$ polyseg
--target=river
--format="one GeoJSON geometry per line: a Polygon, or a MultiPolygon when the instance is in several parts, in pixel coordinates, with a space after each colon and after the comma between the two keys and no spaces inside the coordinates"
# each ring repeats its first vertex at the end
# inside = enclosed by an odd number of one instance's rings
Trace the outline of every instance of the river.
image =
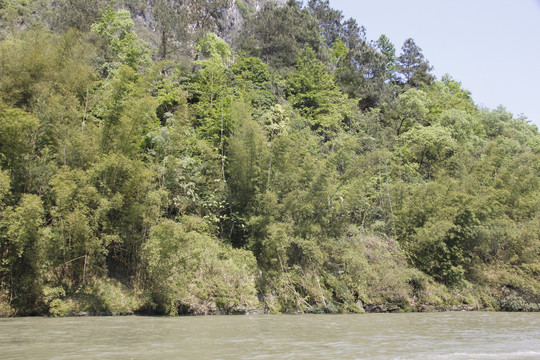
{"type": "Polygon", "coordinates": [[[361,315],[278,315],[179,317],[137,317],[29,318],[0,319],[0,359],[374,359],[540,359],[540,313],[447,312],[442,313],[369,314],[361,315]]]}

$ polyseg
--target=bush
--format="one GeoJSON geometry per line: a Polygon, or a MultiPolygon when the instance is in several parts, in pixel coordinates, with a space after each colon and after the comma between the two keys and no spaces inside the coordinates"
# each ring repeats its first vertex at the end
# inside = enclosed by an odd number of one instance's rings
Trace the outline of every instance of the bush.
{"type": "Polygon", "coordinates": [[[186,221],[193,223],[192,218],[184,218],[184,224],[168,220],[164,220],[152,228],[149,239],[143,248],[143,256],[145,260],[148,279],[145,285],[151,295],[152,301],[150,307],[157,311],[172,315],[181,313],[198,314],[205,314],[218,312],[229,313],[246,312],[256,307],[258,303],[256,295],[254,278],[256,266],[255,260],[250,252],[220,244],[208,234],[198,232],[186,225],[186,221]]]}
{"type": "Polygon", "coordinates": [[[78,302],[72,299],[65,299],[63,300],[58,298],[51,301],[49,305],[49,314],[55,317],[60,317],[78,315],[82,313],[81,309],[85,307],[78,302]]]}
{"type": "Polygon", "coordinates": [[[0,318],[5,317],[10,317],[15,315],[16,311],[11,307],[8,294],[1,290],[0,291],[0,318]]]}

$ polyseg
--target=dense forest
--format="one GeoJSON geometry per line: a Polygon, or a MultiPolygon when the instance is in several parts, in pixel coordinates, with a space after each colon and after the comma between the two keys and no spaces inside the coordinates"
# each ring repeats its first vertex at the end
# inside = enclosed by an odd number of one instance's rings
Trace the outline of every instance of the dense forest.
{"type": "Polygon", "coordinates": [[[503,109],[480,108],[458,81],[447,75],[438,80],[414,39],[408,39],[398,51],[387,36],[368,41],[364,27],[331,7],[327,0],[294,1],[216,0],[91,1],[87,0],[1,0],[0,9],[0,316],[152,313],[157,315],[268,312],[312,312],[423,311],[449,309],[538,310],[540,306],[540,136],[537,127],[503,109]]]}

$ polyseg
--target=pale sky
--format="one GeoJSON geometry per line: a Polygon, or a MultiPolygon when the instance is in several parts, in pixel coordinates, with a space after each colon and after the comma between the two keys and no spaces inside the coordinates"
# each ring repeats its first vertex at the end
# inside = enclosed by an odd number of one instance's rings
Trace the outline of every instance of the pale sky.
{"type": "Polygon", "coordinates": [[[492,109],[502,105],[515,116],[522,114],[540,128],[540,0],[355,0],[330,0],[331,7],[342,11],[346,20],[351,17],[366,28],[366,35],[369,40],[376,40],[381,34],[385,34],[395,46],[397,55],[401,53],[403,42],[408,38],[413,38],[415,42],[423,51],[424,56],[434,68],[433,72],[439,79],[446,73],[462,83],[462,87],[472,92],[473,101],[478,105],[492,109]]]}

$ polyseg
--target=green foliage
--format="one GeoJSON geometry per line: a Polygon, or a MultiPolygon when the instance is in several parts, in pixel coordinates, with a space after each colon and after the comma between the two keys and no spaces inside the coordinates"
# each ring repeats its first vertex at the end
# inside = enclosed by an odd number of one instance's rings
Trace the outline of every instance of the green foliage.
{"type": "Polygon", "coordinates": [[[200,230],[202,219],[194,217],[184,217],[181,223],[165,220],[151,229],[150,237],[144,247],[143,253],[148,273],[148,280],[156,310],[172,315],[180,313],[194,313],[203,314],[220,310],[231,313],[248,311],[256,305],[254,282],[255,261],[249,253],[243,250],[228,249],[200,230]]]}
{"type": "Polygon", "coordinates": [[[251,119],[244,104],[237,104],[235,111],[237,126],[237,130],[230,140],[228,150],[229,156],[229,171],[228,182],[232,193],[232,197],[237,204],[241,212],[248,210],[248,206],[253,205],[255,195],[263,191],[266,183],[266,177],[269,165],[268,160],[268,148],[265,137],[260,125],[251,119]]]}
{"type": "Polygon", "coordinates": [[[430,73],[431,68],[412,39],[407,40],[399,57],[386,35],[373,42],[367,40],[364,29],[323,0],[311,0],[304,8],[300,2],[266,3],[258,13],[252,0],[244,3],[246,17],[239,29],[224,20],[226,1],[113,1],[61,0],[56,2],[7,0],[0,2],[0,253],[0,316],[39,314],[52,315],[158,313],[171,314],[245,313],[256,309],[277,312],[313,312],[417,311],[466,307],[505,310],[537,310],[540,299],[540,138],[537,127],[503,109],[480,109],[459,82],[446,75],[437,82],[430,73]]]}
{"type": "Polygon", "coordinates": [[[16,312],[11,306],[8,294],[4,290],[0,290],[0,318],[8,317],[13,316],[17,313],[16,312]]]}
{"type": "Polygon", "coordinates": [[[434,125],[429,127],[417,127],[410,130],[400,137],[403,142],[403,146],[401,149],[401,155],[406,163],[414,163],[420,173],[428,178],[432,177],[437,170],[448,165],[447,160],[457,151],[457,143],[452,137],[448,130],[442,127],[434,125]]]}
{"type": "Polygon", "coordinates": [[[475,115],[477,110],[473,103],[470,92],[461,88],[461,83],[453,79],[448,75],[444,75],[440,81],[436,81],[429,87],[423,87],[429,99],[429,116],[435,118],[440,115],[443,111],[451,109],[464,111],[470,115],[475,115]]]}
{"type": "Polygon", "coordinates": [[[3,41],[0,47],[0,60],[2,75],[0,82],[0,94],[4,101],[10,104],[27,109],[38,106],[38,102],[43,102],[52,94],[83,96],[93,69],[89,66],[89,59],[94,56],[93,47],[85,41],[85,37],[78,33],[73,31],[60,35],[56,35],[40,30],[25,32],[3,41]]]}
{"type": "Polygon", "coordinates": [[[402,54],[398,57],[397,72],[403,76],[402,82],[409,87],[417,87],[423,84],[430,84],[435,78],[429,73],[432,69],[432,68],[421,52],[422,50],[415,43],[413,39],[409,38],[404,43],[402,47],[402,54]]]}
{"type": "Polygon", "coordinates": [[[120,315],[133,314],[136,309],[142,306],[139,299],[130,291],[117,281],[110,279],[95,279],[83,290],[78,292],[75,296],[67,298],[63,288],[47,288],[44,293],[48,300],[49,314],[56,317],[61,316],[98,315],[120,315]]]}
{"type": "Polygon", "coordinates": [[[337,131],[341,125],[345,121],[351,110],[346,97],[338,88],[334,81],[333,75],[328,70],[326,66],[316,58],[314,51],[310,47],[306,47],[299,55],[297,62],[297,71],[291,74],[287,79],[287,86],[286,93],[290,102],[304,117],[308,119],[313,130],[320,130],[326,136],[330,136],[331,133],[337,131]]]}
{"type": "Polygon", "coordinates": [[[99,36],[103,39],[104,45],[105,58],[101,68],[102,73],[107,74],[121,65],[124,64],[136,70],[150,63],[150,53],[146,45],[138,37],[134,30],[134,23],[128,10],[120,10],[114,11],[109,7],[107,10],[102,12],[99,23],[92,24],[91,31],[99,36]]]}
{"type": "Polygon", "coordinates": [[[211,59],[214,61],[221,61],[227,64],[232,54],[229,45],[215,34],[213,33],[207,33],[200,41],[196,43],[196,49],[199,54],[205,58],[211,59]]]}
{"type": "Polygon", "coordinates": [[[415,124],[419,124],[423,125],[426,116],[428,112],[427,107],[427,99],[426,95],[422,90],[414,89],[410,89],[399,95],[397,105],[398,121],[397,136],[407,131],[415,124]]]}
{"type": "MultiPolygon", "coordinates": [[[[0,101],[0,163],[2,168],[10,170],[13,185],[18,185],[18,191],[23,191],[28,176],[27,171],[28,161],[36,147],[38,127],[39,123],[36,118],[25,112],[15,108],[11,108],[0,101]]],[[[4,194],[8,191],[5,188],[4,194]]]]}
{"type": "Polygon", "coordinates": [[[98,191],[89,180],[87,175],[84,171],[65,168],[56,174],[51,183],[51,195],[54,200],[54,206],[51,210],[52,220],[51,229],[54,239],[48,245],[49,258],[58,259],[56,265],[77,259],[70,263],[64,270],[63,277],[78,284],[84,276],[89,278],[96,274],[103,274],[105,270],[105,256],[107,252],[107,236],[100,235],[100,223],[108,210],[111,206],[106,199],[102,199],[98,191]],[[78,259],[82,256],[87,256],[87,259],[78,259]],[[89,264],[85,264],[88,258],[90,260],[89,264]]]}
{"type": "Polygon", "coordinates": [[[180,112],[183,116],[187,109],[187,95],[184,89],[182,89],[181,84],[185,79],[181,69],[178,65],[171,61],[161,61],[156,63],[146,71],[142,80],[143,86],[147,90],[150,95],[156,99],[158,103],[156,111],[156,115],[161,120],[161,125],[165,125],[168,119],[172,116],[174,112],[180,112]]]}
{"type": "Polygon", "coordinates": [[[394,86],[389,77],[389,58],[391,50],[386,54],[384,54],[378,50],[367,41],[364,28],[357,25],[353,19],[339,24],[338,39],[332,43],[332,51],[337,61],[335,65],[336,70],[335,73],[337,82],[350,97],[356,99],[359,107],[363,109],[373,108],[386,102],[390,102],[394,96],[394,86]],[[342,49],[344,44],[347,49],[342,49]]]}
{"type": "Polygon", "coordinates": [[[41,293],[43,282],[42,274],[44,266],[43,251],[45,238],[43,233],[44,211],[41,199],[35,195],[24,194],[16,207],[6,209],[3,214],[1,227],[6,230],[1,239],[0,247],[2,251],[1,275],[3,282],[17,274],[18,282],[11,284],[11,290],[15,305],[25,311],[32,311],[40,307],[41,293]]]}
{"type": "Polygon", "coordinates": [[[231,67],[231,71],[234,78],[233,83],[234,88],[239,92],[238,96],[251,104],[251,106],[254,112],[260,112],[268,109],[274,104],[275,100],[271,92],[271,76],[267,66],[259,58],[252,57],[248,58],[239,58],[231,67]]]}
{"type": "Polygon", "coordinates": [[[10,182],[9,173],[8,171],[0,170],[0,210],[2,207],[2,205],[6,196],[10,193],[10,182]]]}
{"type": "Polygon", "coordinates": [[[286,5],[280,6],[274,2],[267,2],[261,10],[256,13],[254,17],[248,18],[243,32],[239,40],[240,48],[253,56],[257,56],[265,62],[278,67],[289,67],[294,65],[298,53],[306,44],[315,49],[319,49],[320,35],[317,22],[307,9],[302,9],[300,3],[296,1],[289,1],[286,5]]]}
{"type": "Polygon", "coordinates": [[[369,307],[376,304],[388,304],[389,308],[408,309],[414,306],[414,297],[425,296],[423,291],[431,291],[431,286],[423,275],[416,270],[407,267],[405,260],[399,251],[396,243],[391,240],[362,234],[355,228],[348,229],[347,234],[336,240],[330,239],[320,242],[314,239],[303,239],[287,237],[287,228],[282,224],[276,224],[271,227],[265,248],[271,252],[267,256],[273,261],[263,267],[262,285],[268,295],[265,300],[270,309],[277,312],[299,310],[310,312],[334,312],[339,311],[364,312],[364,306],[369,307]],[[412,282],[426,282],[425,289],[415,289],[412,282]]]}
{"type": "Polygon", "coordinates": [[[43,27],[54,21],[56,13],[51,9],[50,2],[46,0],[2,0],[0,3],[0,37],[4,38],[7,36],[11,36],[28,28],[35,27],[43,27]]]}
{"type": "Polygon", "coordinates": [[[388,79],[394,79],[394,73],[396,65],[396,60],[395,48],[386,35],[382,34],[379,38],[376,43],[378,48],[381,52],[386,58],[386,70],[388,79]]]}
{"type": "Polygon", "coordinates": [[[201,55],[206,58],[195,63],[201,67],[197,75],[197,80],[192,89],[193,92],[198,101],[194,107],[194,112],[199,124],[198,129],[203,137],[220,148],[223,156],[223,150],[226,139],[230,134],[232,130],[231,105],[232,107],[232,95],[228,86],[228,69],[226,66],[231,55],[230,49],[226,43],[214,34],[207,34],[197,45],[201,55]]]}

